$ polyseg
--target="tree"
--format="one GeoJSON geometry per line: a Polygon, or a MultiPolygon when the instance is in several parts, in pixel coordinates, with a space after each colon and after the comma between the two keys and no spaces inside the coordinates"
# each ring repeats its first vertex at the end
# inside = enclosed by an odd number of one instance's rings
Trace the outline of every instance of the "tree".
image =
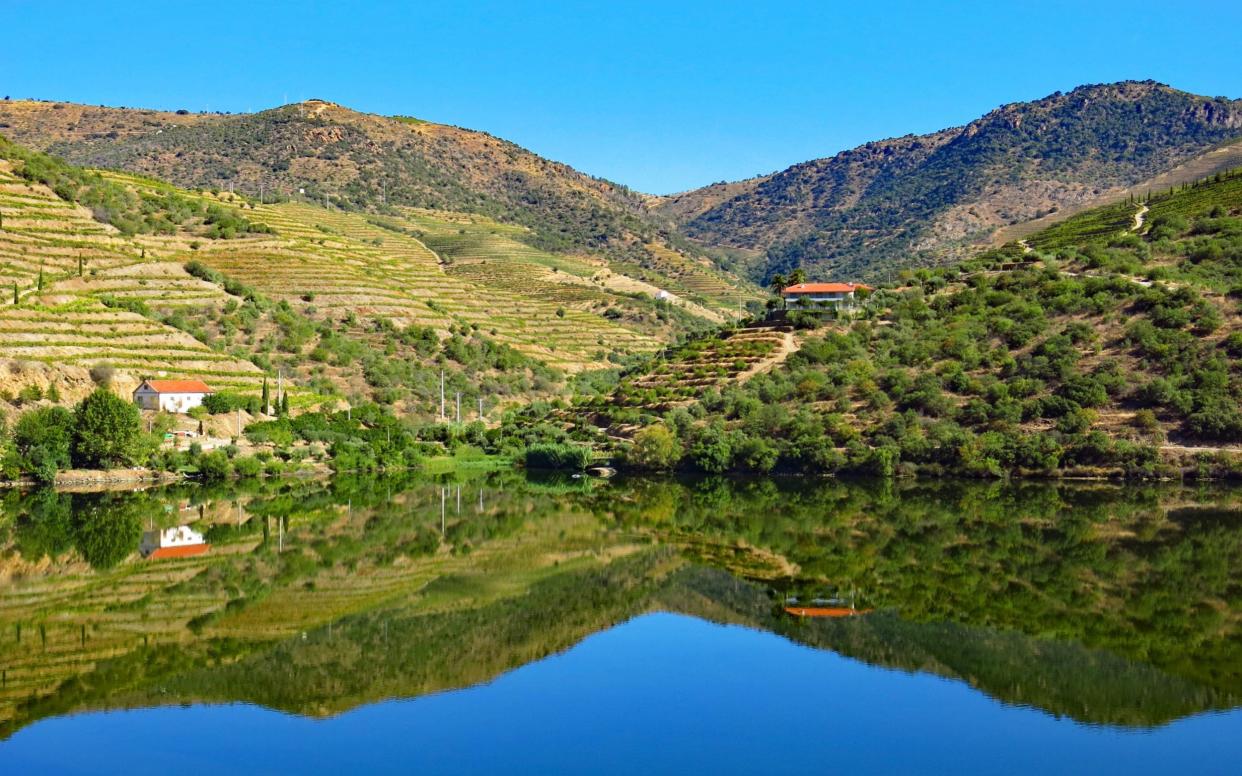
{"type": "Polygon", "coordinates": [[[270,415],[272,411],[270,400],[269,386],[266,376],[263,381],[261,392],[261,407],[263,412],[270,415]]]}
{"type": "Polygon", "coordinates": [[[656,424],[643,429],[636,434],[634,442],[627,455],[627,461],[636,467],[654,470],[665,470],[673,468],[681,458],[682,452],[681,446],[676,436],[666,425],[656,424]]]}
{"type": "Polygon", "coordinates": [[[105,388],[98,388],[77,406],[74,415],[75,432],[74,452],[76,460],[84,466],[103,468],[138,464],[141,445],[141,417],[138,408],[105,388]]]}
{"type": "Polygon", "coordinates": [[[695,430],[694,438],[689,448],[689,454],[695,466],[706,473],[721,473],[728,470],[732,461],[732,449],[730,437],[722,422],[718,419],[712,423],[695,430]]]}
{"type": "Polygon", "coordinates": [[[779,295],[789,284],[786,277],[780,273],[776,273],[769,279],[769,288],[774,294],[779,295]]]}
{"type": "Polygon", "coordinates": [[[12,440],[18,468],[43,482],[53,482],[58,471],[71,465],[71,446],[73,434],[74,417],[62,407],[46,407],[23,414],[13,427],[12,440]]]}
{"type": "Polygon", "coordinates": [[[788,281],[789,285],[796,285],[804,283],[807,277],[805,272],[800,266],[792,271],[788,277],[788,281]]]}
{"type": "Polygon", "coordinates": [[[232,463],[224,452],[217,450],[201,456],[198,461],[200,475],[204,481],[212,482],[226,479],[232,474],[232,463]]]}
{"type": "Polygon", "coordinates": [[[141,518],[137,509],[143,502],[123,496],[115,500],[107,499],[89,508],[78,510],[74,535],[75,546],[89,564],[95,569],[104,569],[114,567],[137,548],[141,535],[141,518]]]}

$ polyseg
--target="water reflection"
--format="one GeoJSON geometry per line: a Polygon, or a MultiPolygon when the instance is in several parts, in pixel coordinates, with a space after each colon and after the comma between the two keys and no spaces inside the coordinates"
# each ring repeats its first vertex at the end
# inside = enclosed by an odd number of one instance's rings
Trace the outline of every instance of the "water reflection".
{"type": "Polygon", "coordinates": [[[663,611],[751,627],[875,665],[959,679],[995,698],[1086,722],[1133,727],[1156,726],[1200,711],[1235,707],[1242,696],[1242,648],[1238,636],[1242,525],[1238,491],[1158,487],[976,483],[922,483],[538,478],[500,473],[453,477],[341,478],[328,482],[292,480],[207,487],[180,486],[132,493],[7,493],[1,501],[0,536],[6,547],[0,590],[0,729],[6,735],[41,718],[79,710],[215,701],[246,701],[306,715],[332,714],[384,698],[409,697],[481,683],[646,612],[663,611]]]}

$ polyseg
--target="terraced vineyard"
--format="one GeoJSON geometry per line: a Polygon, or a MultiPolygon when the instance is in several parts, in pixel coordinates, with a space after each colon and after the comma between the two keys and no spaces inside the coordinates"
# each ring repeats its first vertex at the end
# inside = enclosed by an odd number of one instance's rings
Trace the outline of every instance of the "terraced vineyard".
{"type": "Polygon", "coordinates": [[[572,371],[596,364],[606,352],[634,353],[654,350],[658,340],[572,306],[583,298],[581,285],[550,283],[531,278],[538,271],[551,275],[551,270],[496,262],[481,263],[459,275],[419,238],[391,227],[415,231],[417,224],[389,217],[384,228],[363,214],[324,209],[304,204],[287,203],[259,206],[246,214],[278,229],[280,238],[240,250],[233,244],[219,244],[197,256],[206,264],[275,298],[298,302],[313,301],[316,310],[335,315],[385,316],[403,324],[415,323],[445,329],[454,321],[480,327],[499,340],[549,364],[572,371]]]}
{"type": "Polygon", "coordinates": [[[0,397],[11,400],[30,384],[47,391],[53,383],[65,399],[77,399],[93,388],[96,367],[107,366],[123,394],[145,377],[200,377],[218,389],[254,392],[279,368],[301,386],[299,404],[314,403],[324,395],[376,397],[403,412],[427,413],[431,352],[407,348],[410,338],[435,333],[506,345],[560,372],[519,375],[501,385],[477,371],[451,378],[456,390],[546,396],[556,391],[560,374],[602,367],[654,350],[677,336],[724,322],[740,301],[722,274],[666,249],[656,269],[640,267],[629,275],[615,257],[556,254],[527,245],[530,230],[477,215],[411,208],[389,209],[383,214],[349,212],[305,202],[256,203],[231,193],[180,191],[160,181],[120,172],[93,173],[12,152],[0,167],[0,289],[7,286],[0,309],[0,359],[10,360],[15,378],[0,380],[0,397]],[[131,196],[127,218],[142,207],[156,226],[118,231],[116,216],[75,205],[88,199],[58,187],[57,174],[115,197],[131,196]],[[323,341],[340,334],[374,353],[418,363],[417,373],[357,362],[358,350],[323,341]],[[165,205],[193,215],[187,220],[160,221],[165,205]],[[264,296],[258,320],[244,296],[264,296]],[[31,175],[14,165],[44,164],[31,175]],[[386,338],[409,334],[395,350],[386,338]],[[657,299],[669,287],[682,296],[657,299]],[[236,226],[221,234],[220,219],[236,226]]]}
{"type": "Polygon", "coordinates": [[[627,378],[615,392],[612,401],[625,406],[653,409],[664,409],[700,398],[704,392],[741,380],[773,365],[794,347],[792,333],[767,327],[740,330],[727,337],[692,341],[673,352],[647,373],[627,378]]]}
{"type": "Polygon", "coordinates": [[[200,377],[221,388],[256,389],[263,379],[262,371],[250,362],[215,350],[185,333],[129,311],[107,307],[101,300],[109,297],[137,299],[167,308],[220,304],[229,297],[218,287],[195,279],[167,258],[189,250],[185,239],[152,237],[123,238],[116,230],[95,220],[89,212],[63,200],[42,185],[30,184],[14,175],[8,163],[0,160],[0,214],[4,214],[0,238],[0,282],[6,289],[0,309],[0,358],[15,362],[6,380],[18,387],[27,381],[48,382],[47,368],[55,367],[63,379],[60,386],[68,399],[89,391],[88,369],[105,364],[122,373],[120,381],[133,383],[142,376],[171,374],[200,377]],[[48,367],[40,370],[26,368],[36,363],[48,367]],[[15,292],[20,303],[12,304],[15,292]]]}

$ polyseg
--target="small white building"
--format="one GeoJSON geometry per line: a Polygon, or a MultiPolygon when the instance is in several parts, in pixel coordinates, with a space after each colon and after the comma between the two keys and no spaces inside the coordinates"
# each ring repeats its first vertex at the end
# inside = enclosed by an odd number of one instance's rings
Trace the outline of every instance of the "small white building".
{"type": "Polygon", "coordinates": [[[146,380],[140,384],[133,394],[133,401],[145,410],[159,410],[175,413],[184,413],[195,407],[201,406],[206,395],[214,393],[204,382],[197,380],[146,380]]]}
{"type": "Polygon", "coordinates": [[[207,552],[210,547],[203,535],[187,526],[183,525],[165,529],[144,532],[140,546],[140,551],[143,556],[149,558],[173,558],[194,556],[207,552]]]}

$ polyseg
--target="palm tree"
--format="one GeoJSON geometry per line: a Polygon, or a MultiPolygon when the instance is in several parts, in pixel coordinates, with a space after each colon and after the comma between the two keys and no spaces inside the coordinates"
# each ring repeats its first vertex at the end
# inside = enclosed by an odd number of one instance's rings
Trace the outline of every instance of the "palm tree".
{"type": "Polygon", "coordinates": [[[775,296],[781,297],[784,289],[789,284],[787,279],[783,274],[777,273],[772,275],[769,281],[769,288],[775,296]]]}
{"type": "Polygon", "coordinates": [[[791,272],[788,278],[789,285],[797,285],[806,282],[806,273],[800,266],[791,272]]]}
{"type": "Polygon", "coordinates": [[[783,274],[777,273],[772,275],[769,282],[769,289],[775,294],[779,295],[789,283],[786,277],[783,274]]]}

